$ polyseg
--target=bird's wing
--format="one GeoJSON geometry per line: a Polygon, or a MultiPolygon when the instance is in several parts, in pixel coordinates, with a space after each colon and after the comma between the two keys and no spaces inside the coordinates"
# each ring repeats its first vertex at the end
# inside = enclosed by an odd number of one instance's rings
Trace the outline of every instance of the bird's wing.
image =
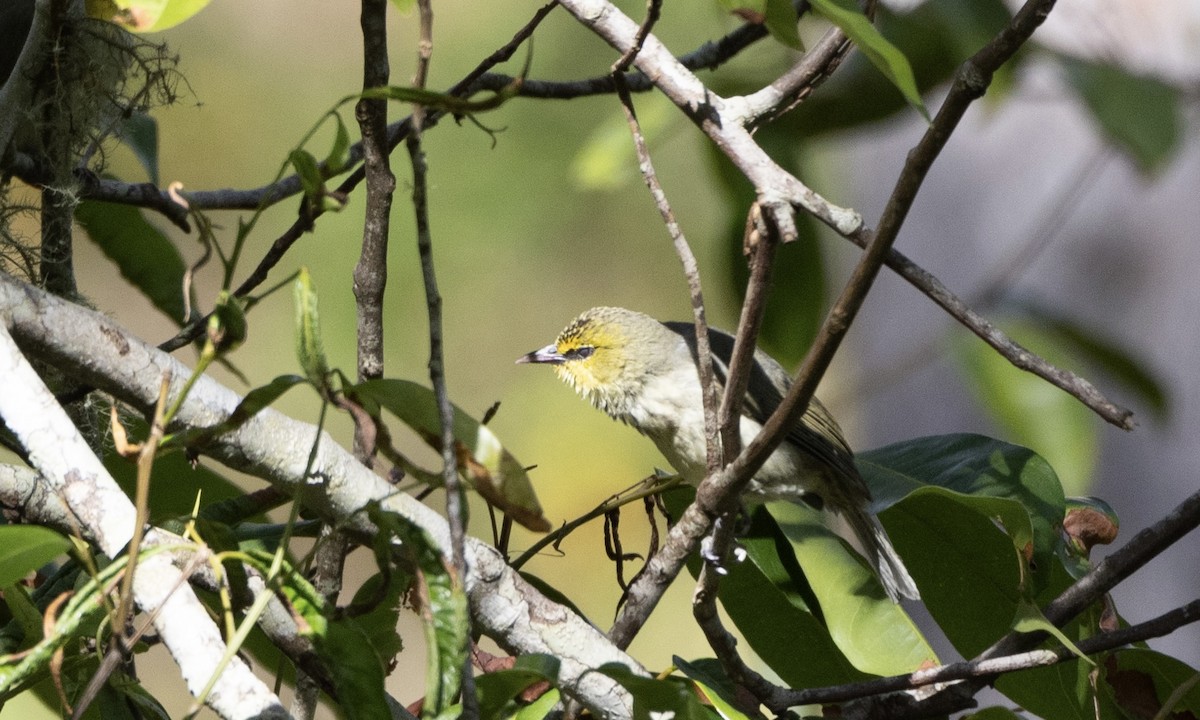
{"type": "MultiPolygon", "coordinates": [[[[802,422],[796,424],[787,434],[786,441],[795,445],[821,461],[856,490],[869,498],[869,491],[853,461],[853,454],[831,413],[814,397],[806,411],[802,422]]],[[[757,349],[741,411],[743,415],[763,425],[781,403],[783,395],[791,385],[791,377],[774,359],[757,349]]],[[[723,389],[726,380],[735,340],[727,333],[709,328],[709,341],[714,360],[714,373],[723,389]]],[[[667,327],[684,337],[695,359],[696,353],[694,325],[690,323],[668,322],[667,327]]]]}

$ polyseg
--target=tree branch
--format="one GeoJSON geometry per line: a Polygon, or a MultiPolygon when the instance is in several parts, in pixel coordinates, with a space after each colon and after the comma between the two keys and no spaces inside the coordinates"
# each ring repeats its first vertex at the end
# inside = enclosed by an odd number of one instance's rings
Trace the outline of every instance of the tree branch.
{"type": "MultiPolygon", "coordinates": [[[[310,447],[318,430],[267,407],[239,428],[218,437],[199,451],[237,470],[262,478],[281,490],[299,497],[308,508],[365,541],[377,531],[361,510],[373,501],[424,530],[449,559],[449,528],[445,518],[410,496],[400,493],[321,432],[311,474],[305,475],[306,454],[294,452],[296,447],[310,447]]],[[[568,609],[545,598],[505,564],[499,553],[482,541],[466,537],[467,571],[463,579],[475,627],[511,653],[552,653],[562,660],[557,685],[605,719],[629,718],[633,700],[615,681],[591,670],[608,662],[618,662],[643,675],[645,671],[637,662],[610,643],[600,631],[568,609]]],[[[0,273],[0,319],[26,351],[146,412],[153,404],[160,375],[169,370],[174,378],[172,393],[178,393],[190,371],[181,362],[134,337],[105,315],[63,301],[0,273]]],[[[175,427],[212,428],[227,419],[242,398],[205,375],[198,379],[177,413],[175,427]]]]}
{"type": "MultiPolygon", "coordinates": [[[[6,378],[6,391],[0,394],[0,417],[28,452],[31,463],[46,480],[52,492],[66,503],[80,527],[109,557],[119,558],[134,535],[138,512],[101,463],[19,349],[7,327],[0,325],[0,377],[6,378]]],[[[165,555],[147,555],[140,563],[131,588],[136,602],[152,619],[158,634],[178,664],[190,692],[198,698],[208,682],[221,667],[226,644],[201,603],[165,555]]],[[[254,675],[246,664],[236,657],[223,668],[205,701],[223,718],[263,717],[287,718],[278,698],[254,675]]],[[[6,291],[16,283],[0,273],[6,291]]],[[[122,628],[111,628],[114,634],[122,632],[122,628]]]]}
{"type": "MultiPolygon", "coordinates": [[[[1003,674],[1031,668],[1048,666],[1079,658],[1070,648],[1060,645],[1056,647],[955,663],[925,669],[906,675],[888,677],[827,688],[818,688],[798,691],[784,690],[769,699],[768,706],[778,710],[800,705],[840,703],[861,698],[968,679],[992,680],[1003,674]]],[[[1188,624],[1200,621],[1200,599],[1139,624],[1090,637],[1077,643],[1078,650],[1085,655],[1091,656],[1168,634],[1188,624]]]]}
{"type": "MultiPolygon", "coordinates": [[[[357,304],[358,379],[365,380],[382,377],[384,367],[383,348],[383,302],[387,279],[387,256],[391,209],[396,180],[390,167],[387,143],[387,100],[362,98],[356,103],[355,114],[362,134],[363,164],[367,193],[361,255],[354,271],[353,289],[357,304]]],[[[390,71],[387,48],[386,0],[362,0],[361,21],[363,40],[363,90],[382,87],[388,84],[390,71]]]]}
{"type": "Polygon", "coordinates": [[[800,421],[812,398],[819,383],[891,250],[926,175],[970,105],[984,93],[995,71],[1017,51],[1044,19],[1054,4],[1054,0],[1028,0],[996,37],[960,66],[950,91],[920,142],[911,150],[875,231],[860,229],[853,233],[865,241],[866,249],[817,336],[784,400],[746,451],[733,463],[731,470],[736,476],[750,478],[782,442],[788,430],[800,421]]]}

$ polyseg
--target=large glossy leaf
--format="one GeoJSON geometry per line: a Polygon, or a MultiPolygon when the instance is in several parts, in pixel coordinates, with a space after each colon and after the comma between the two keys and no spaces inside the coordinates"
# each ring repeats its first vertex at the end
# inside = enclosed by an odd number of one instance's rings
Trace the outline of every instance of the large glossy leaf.
{"type": "Polygon", "coordinates": [[[56,557],[67,552],[71,543],[64,537],[51,529],[30,525],[0,525],[0,588],[11,585],[56,557]]]}
{"type": "Polygon", "coordinates": [[[785,502],[774,502],[766,505],[788,541],[817,599],[830,635],[849,661],[859,670],[878,675],[894,675],[913,671],[925,664],[938,664],[938,658],[902,607],[888,598],[874,573],[862,558],[824,524],[822,514],[809,506],[785,502]]]}
{"type": "MultiPolygon", "coordinates": [[[[1069,661],[1052,666],[1030,669],[1004,675],[997,679],[996,688],[1029,712],[1040,717],[1058,720],[1095,720],[1097,716],[1094,693],[1089,678],[1092,667],[1078,661],[1069,661]]],[[[1102,713],[1101,718],[1120,717],[1102,713]]]]}
{"type": "MultiPolygon", "coordinates": [[[[790,687],[811,687],[833,685],[865,679],[873,666],[880,673],[878,665],[902,665],[894,648],[883,649],[883,658],[866,661],[867,667],[859,667],[848,657],[854,653],[860,660],[870,649],[840,647],[826,626],[822,610],[797,561],[793,547],[769,513],[760,510],[754,514],[751,526],[739,541],[747,553],[747,561],[729,564],[721,581],[718,596],[723,608],[755,653],[790,687]],[[806,648],[804,653],[796,653],[798,647],[806,648]]],[[[664,495],[669,509],[677,516],[691,499],[691,488],[682,488],[664,495]]],[[[689,571],[696,577],[700,568],[700,560],[694,557],[688,564],[689,571]]]]}
{"type": "Polygon", "coordinates": [[[966,656],[973,656],[1011,629],[1018,618],[1018,610],[1064,587],[1070,577],[1059,558],[1063,545],[1061,530],[1065,501],[1053,470],[1033,451],[979,435],[950,435],[918,439],[859,454],[858,464],[881,506],[891,506],[879,514],[891,538],[921,588],[924,602],[955,647],[966,656]]]}
{"type": "Polygon", "coordinates": [[[183,279],[186,268],[181,255],[164,234],[148,222],[137,207],[83,200],[76,209],[75,217],[87,235],[118,267],[122,276],[151,301],[155,307],[180,325],[184,319],[183,279]]]}
{"type": "Polygon", "coordinates": [[[1109,62],[1095,62],[1063,57],[1063,62],[1072,85],[1079,94],[1107,139],[1131,158],[1144,173],[1152,174],[1164,168],[1177,151],[1182,134],[1180,91],[1160,78],[1132,72],[1109,62]]]}
{"type": "Polygon", "coordinates": [[[1005,511],[1003,505],[988,509],[988,513],[997,513],[1023,553],[1028,553],[1037,561],[1047,560],[1047,567],[1062,543],[1061,527],[1065,511],[1065,500],[1062,488],[1054,471],[1046,461],[1032,450],[981,435],[969,434],[953,434],[918,438],[859,453],[855,461],[875,496],[875,507],[878,512],[919,487],[936,486],[978,498],[1008,498],[1018,502],[1027,515],[1032,537],[1032,548],[1026,548],[1021,529],[1023,522],[1019,516],[1005,511]]]}
{"type": "MultiPolygon", "coordinates": [[[[1005,436],[1042,454],[1055,469],[1068,494],[1086,495],[1094,470],[1099,439],[1099,421],[1092,412],[1072,396],[1034,375],[1017,368],[987,345],[970,336],[960,335],[954,344],[955,354],[965,371],[965,379],[982,407],[1002,429],[1005,436]]],[[[1034,323],[1006,323],[1006,329],[1026,347],[1057,365],[1065,367],[1078,366],[1079,362],[1073,362],[1059,338],[1046,332],[1034,323]]]]}
{"type": "MultiPolygon", "coordinates": [[[[532,530],[546,533],[550,528],[549,521],[545,518],[523,465],[505,449],[500,440],[485,426],[455,406],[453,412],[453,431],[460,470],[475,490],[489,502],[511,515],[517,522],[532,530]]],[[[416,383],[394,379],[380,379],[362,383],[346,391],[369,410],[383,407],[418,432],[425,440],[436,447],[441,441],[440,417],[433,391],[416,383]]]]}
{"type": "Polygon", "coordinates": [[[920,588],[923,602],[947,638],[964,657],[973,657],[1011,629],[1020,596],[1021,564],[1012,539],[992,521],[989,513],[974,499],[1014,505],[1017,513],[1023,512],[1015,501],[995,498],[972,498],[938,488],[922,488],[882,513],[894,545],[920,588]]]}

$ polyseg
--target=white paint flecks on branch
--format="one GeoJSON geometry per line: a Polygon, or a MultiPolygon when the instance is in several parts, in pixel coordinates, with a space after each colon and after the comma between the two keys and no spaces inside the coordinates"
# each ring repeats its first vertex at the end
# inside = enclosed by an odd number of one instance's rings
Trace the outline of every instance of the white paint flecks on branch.
{"type": "MultiPolygon", "coordinates": [[[[476,628],[513,653],[551,653],[561,660],[559,686],[602,718],[615,720],[632,717],[632,700],[615,681],[591,670],[609,662],[618,662],[644,675],[645,670],[585,620],[541,595],[508,567],[497,551],[481,541],[468,537],[465,544],[467,571],[465,584],[476,628]]],[[[303,496],[307,506],[349,530],[365,535],[374,531],[361,510],[373,500],[425,530],[448,558],[450,545],[448,525],[443,517],[408,495],[400,494],[385,480],[367,469],[349,452],[321,433],[311,476],[304,478],[306,454],[296,449],[310,447],[318,432],[316,426],[296,421],[268,407],[235,431],[220,436],[202,452],[233,468],[266,479],[280,489],[303,496]]],[[[176,359],[133,336],[104,315],[62,300],[0,273],[0,320],[28,352],[146,412],[153,407],[163,372],[171,372],[173,394],[179,391],[191,371],[176,359]]],[[[209,377],[200,377],[176,415],[174,427],[211,427],[226,419],[242,398],[209,377]]]]}
{"type": "MultiPolygon", "coordinates": [[[[0,324],[0,377],[6,390],[0,394],[0,416],[28,453],[29,460],[104,553],[114,558],[121,554],[132,537],[137,515],[134,507],[98,459],[17,346],[7,328],[0,324]]],[[[191,693],[198,696],[220,665],[226,647],[218,629],[166,554],[146,556],[139,565],[133,584],[133,597],[143,611],[152,615],[155,629],[177,663],[191,693]]],[[[264,717],[288,717],[276,697],[251,671],[246,664],[236,657],[222,672],[206,701],[222,718],[264,717]]]]}

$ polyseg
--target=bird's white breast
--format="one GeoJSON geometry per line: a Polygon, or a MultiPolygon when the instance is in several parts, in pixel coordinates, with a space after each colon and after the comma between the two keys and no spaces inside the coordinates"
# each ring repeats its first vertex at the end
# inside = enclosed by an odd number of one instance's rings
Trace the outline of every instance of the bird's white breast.
{"type": "MultiPolygon", "coordinates": [[[[643,387],[639,402],[633,403],[625,419],[652,440],[677,472],[693,485],[698,483],[706,476],[706,443],[702,394],[696,368],[690,365],[654,378],[643,387]]],[[[794,499],[813,488],[811,474],[811,460],[785,441],[758,472],[748,488],[748,493],[761,499],[794,499]]],[[[743,447],[750,443],[762,429],[761,424],[743,415],[740,421],[740,433],[743,447]]]]}

